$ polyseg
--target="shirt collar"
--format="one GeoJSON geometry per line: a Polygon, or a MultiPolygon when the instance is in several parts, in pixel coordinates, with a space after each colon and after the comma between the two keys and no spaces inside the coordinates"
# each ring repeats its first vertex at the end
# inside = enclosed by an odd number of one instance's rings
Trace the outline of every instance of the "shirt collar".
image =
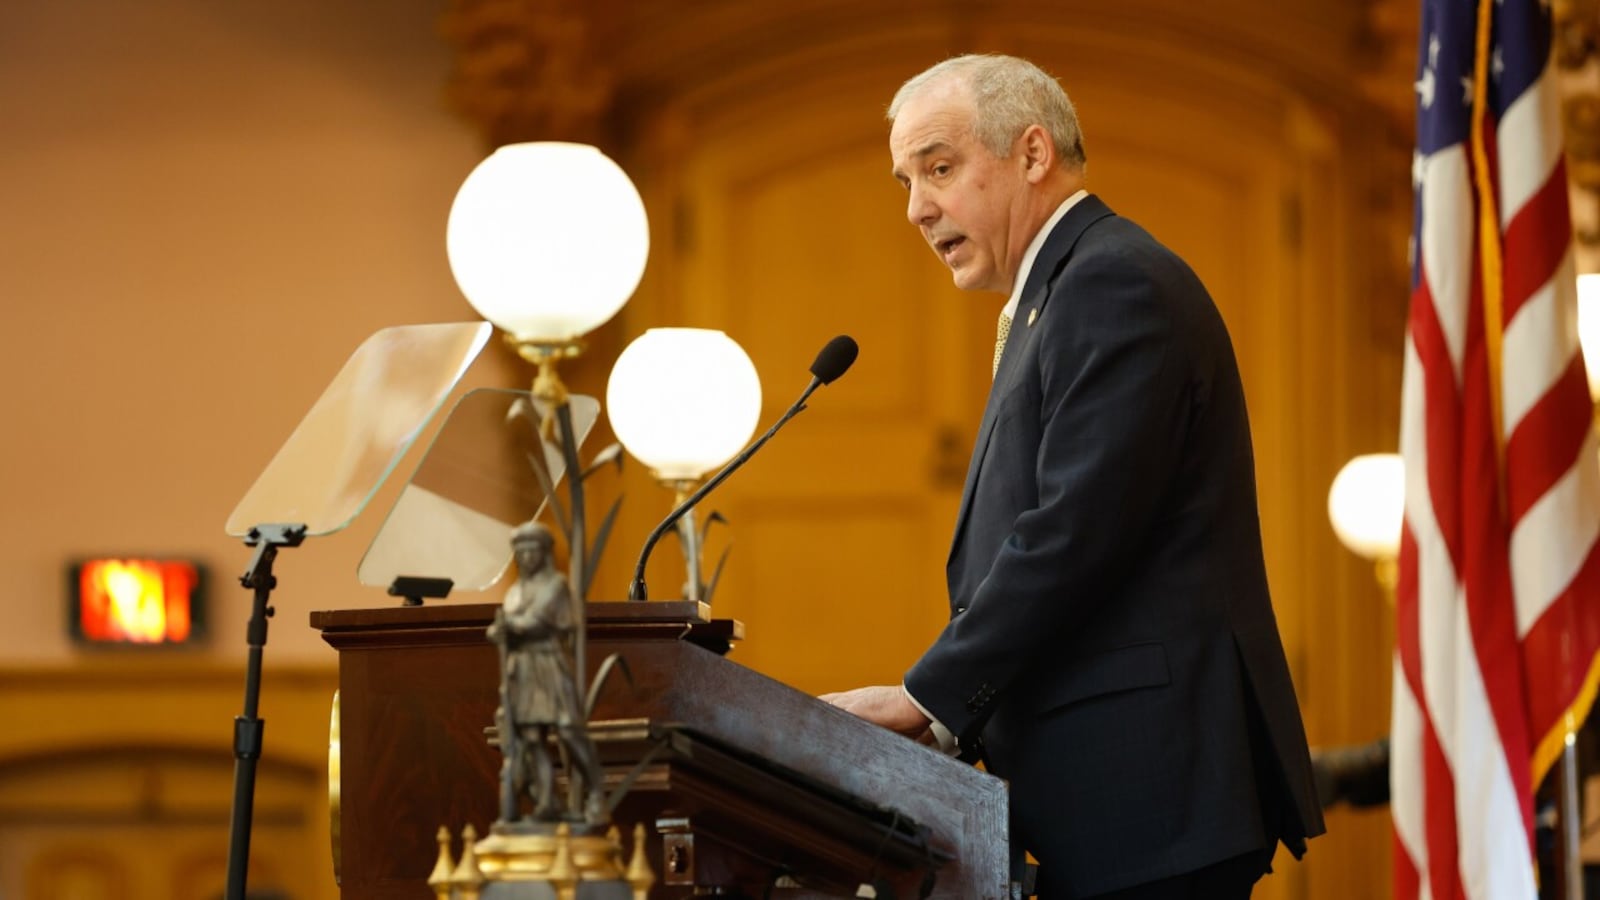
{"type": "Polygon", "coordinates": [[[1012,292],[1003,310],[1003,315],[1010,317],[1014,315],[1020,300],[1020,296],[1039,251],[1049,234],[1069,210],[1078,202],[1087,196],[1087,190],[1080,189],[1062,202],[1034,236],[1023,257],[1015,279],[1012,292]]]}

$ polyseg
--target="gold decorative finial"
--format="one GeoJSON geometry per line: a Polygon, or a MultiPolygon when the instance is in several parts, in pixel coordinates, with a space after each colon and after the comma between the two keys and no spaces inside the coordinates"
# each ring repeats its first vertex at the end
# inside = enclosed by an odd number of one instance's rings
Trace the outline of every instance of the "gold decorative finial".
{"type": "Polygon", "coordinates": [[[451,900],[451,874],[455,864],[450,855],[450,835],[446,827],[440,826],[437,833],[437,839],[439,850],[436,863],[428,879],[428,883],[438,900],[451,900]]]}
{"type": "Polygon", "coordinates": [[[463,847],[462,856],[459,863],[450,879],[451,886],[456,892],[456,900],[479,900],[480,893],[485,880],[477,864],[475,844],[477,839],[476,830],[469,823],[464,829],[462,835],[463,847]]]}
{"type": "Polygon", "coordinates": [[[633,839],[633,851],[627,868],[626,879],[632,889],[634,900],[646,900],[650,889],[656,879],[650,867],[645,848],[646,831],[643,823],[637,823],[634,828],[633,839]]]}
{"type": "Polygon", "coordinates": [[[555,888],[559,900],[574,900],[579,873],[573,863],[572,856],[570,826],[564,822],[557,827],[555,856],[547,875],[548,883],[555,888]]]}

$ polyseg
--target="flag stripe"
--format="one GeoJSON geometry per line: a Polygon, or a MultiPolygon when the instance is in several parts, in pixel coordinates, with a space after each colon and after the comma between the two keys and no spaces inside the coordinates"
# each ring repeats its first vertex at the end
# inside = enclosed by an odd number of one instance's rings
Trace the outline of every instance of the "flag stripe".
{"type": "MultiPolygon", "coordinates": [[[[1507,367],[1503,375],[1505,406],[1505,437],[1509,439],[1525,416],[1565,375],[1574,364],[1578,349],[1575,337],[1567,337],[1576,333],[1576,305],[1570,289],[1575,283],[1570,253],[1556,274],[1524,304],[1505,332],[1507,357],[1519,361],[1519,366],[1507,367]]],[[[1587,384],[1585,379],[1580,400],[1587,404],[1587,384]]]]}
{"type": "Polygon", "coordinates": [[[1415,851],[1414,847],[1407,845],[1396,832],[1393,850],[1395,896],[1400,898],[1423,897],[1431,897],[1431,893],[1421,880],[1417,868],[1412,864],[1411,857],[1415,851]]]}
{"type": "MultiPolygon", "coordinates": [[[[1550,285],[1552,277],[1561,277],[1563,284],[1572,284],[1572,270],[1561,268],[1570,253],[1570,245],[1563,240],[1551,240],[1551,235],[1560,233],[1569,226],[1569,212],[1566,201],[1567,186],[1564,166],[1545,173],[1544,188],[1530,197],[1530,202],[1514,216],[1505,234],[1504,244],[1505,250],[1505,320],[1508,324],[1516,318],[1522,305],[1541,289],[1550,285]]],[[[1515,171],[1518,167],[1507,166],[1503,172],[1515,171]]]]}
{"type": "Polygon", "coordinates": [[[1567,705],[1562,698],[1577,697],[1575,715],[1581,718],[1592,705],[1600,675],[1600,624],[1589,612],[1594,597],[1600,594],[1600,545],[1592,545],[1589,554],[1569,588],[1553,601],[1546,612],[1529,631],[1523,643],[1529,674],[1531,720],[1552,723],[1552,729],[1542,736],[1535,752],[1531,773],[1536,781],[1546,773],[1560,754],[1566,729],[1567,705]],[[1573,657],[1589,659],[1586,669],[1575,668],[1566,662],[1573,657]]]}
{"type": "MultiPolygon", "coordinates": [[[[1600,469],[1594,462],[1598,450],[1592,433],[1585,433],[1575,456],[1591,462],[1569,467],[1524,513],[1511,538],[1511,555],[1516,596],[1518,636],[1525,640],[1531,639],[1531,631],[1560,595],[1569,592],[1600,537],[1600,518],[1592,513],[1600,507],[1600,469]]],[[[1532,438],[1535,432],[1531,429],[1519,433],[1517,440],[1532,438]]],[[[1540,661],[1525,648],[1530,663],[1540,661]]],[[[1530,696],[1537,696],[1534,685],[1529,683],[1530,696]]],[[[1531,721],[1549,721],[1536,715],[1531,721]]],[[[1521,449],[1515,442],[1512,450],[1521,449]]]]}
{"type": "Polygon", "coordinates": [[[1414,295],[1411,312],[1411,345],[1405,367],[1407,395],[1403,397],[1401,448],[1406,473],[1423,473],[1425,478],[1407,477],[1406,519],[1427,512],[1428,528],[1417,536],[1437,534],[1450,569],[1436,573],[1453,584],[1461,555],[1458,532],[1441,532],[1437,522],[1460,522],[1459,498],[1451,486],[1457,462],[1448,455],[1426,453],[1426,446],[1458,446],[1461,432],[1460,407],[1454,399],[1458,390],[1451,365],[1442,361],[1448,359],[1447,337],[1436,316],[1426,276],[1414,295]],[[1408,440],[1417,447],[1414,452],[1407,449],[1408,440]],[[1423,360],[1435,360],[1434,365],[1424,365],[1423,360]]]}
{"type": "Polygon", "coordinates": [[[1422,745],[1425,832],[1428,844],[1428,881],[1431,892],[1437,897],[1456,898],[1464,896],[1460,871],[1457,867],[1458,839],[1455,803],[1459,797],[1437,732],[1430,728],[1424,731],[1422,745]]]}
{"type": "Polygon", "coordinates": [[[1437,304],[1430,303],[1446,343],[1453,381],[1460,377],[1465,341],[1467,300],[1473,268],[1472,210],[1463,201],[1470,195],[1465,149],[1457,148],[1436,154],[1424,164],[1422,202],[1424,220],[1441,224],[1424,231],[1420,243],[1422,268],[1430,285],[1430,294],[1440,300],[1437,304]]]}
{"type": "MultiPolygon", "coordinates": [[[[1413,897],[1425,882],[1422,875],[1427,869],[1427,842],[1421,793],[1411,789],[1415,784],[1396,784],[1391,780],[1391,802],[1394,831],[1397,849],[1404,851],[1396,857],[1396,875],[1398,879],[1402,865],[1410,872],[1407,882],[1412,887],[1397,891],[1397,896],[1413,897]]],[[[1390,760],[1391,779],[1397,773],[1406,773],[1406,777],[1422,770],[1421,753],[1423,735],[1428,726],[1424,723],[1411,683],[1406,677],[1401,658],[1397,652],[1394,663],[1390,760]]]]}
{"type": "MultiPolygon", "coordinates": [[[[1462,612],[1458,606],[1442,604],[1422,590],[1397,595],[1397,640],[1408,689],[1417,702],[1422,726],[1419,745],[1405,749],[1419,767],[1408,775],[1420,778],[1420,814],[1427,851],[1419,865],[1434,897],[1460,897],[1456,854],[1456,792],[1451,770],[1459,707],[1454,674],[1455,648],[1430,639],[1439,634],[1457,635],[1460,631],[1449,622],[1462,612]]],[[[1450,546],[1435,514],[1435,501],[1456,496],[1448,487],[1453,473],[1429,468],[1429,477],[1406,479],[1405,521],[1413,552],[1405,558],[1409,589],[1414,584],[1454,582],[1459,553],[1450,546]],[[1447,485],[1442,495],[1433,490],[1436,483],[1447,485]]],[[[1418,337],[1415,346],[1409,346],[1405,367],[1414,377],[1420,371],[1429,378],[1407,377],[1402,409],[1424,406],[1431,412],[1453,410],[1454,404],[1434,402],[1431,395],[1456,393],[1447,365],[1440,363],[1444,337],[1431,318],[1425,277],[1413,307],[1413,333],[1418,337]],[[1422,361],[1431,356],[1436,362],[1429,370],[1422,361]]],[[[1419,416],[1402,416],[1401,448],[1409,469],[1413,459],[1432,459],[1427,448],[1441,437],[1452,445],[1459,428],[1446,417],[1430,417],[1425,426],[1419,416]]]]}
{"type": "MultiPolygon", "coordinates": [[[[1509,105],[1497,131],[1500,155],[1512,163],[1501,168],[1501,218],[1507,234],[1512,231],[1514,220],[1539,192],[1550,189],[1550,176],[1562,159],[1561,134],[1557,93],[1552,74],[1547,69],[1533,84],[1509,105]]],[[[1557,222],[1561,230],[1570,229],[1570,221],[1557,222]]],[[[1558,185],[1563,194],[1567,188],[1563,179],[1558,185]]]]}

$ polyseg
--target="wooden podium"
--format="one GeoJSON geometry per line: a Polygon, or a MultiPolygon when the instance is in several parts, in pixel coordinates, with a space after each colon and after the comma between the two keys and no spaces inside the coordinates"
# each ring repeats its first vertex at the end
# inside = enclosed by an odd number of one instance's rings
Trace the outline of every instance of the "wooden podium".
{"type": "MultiPolygon", "coordinates": [[[[636,821],[646,825],[657,899],[713,893],[734,897],[855,897],[861,884],[876,884],[877,897],[994,900],[1011,897],[1006,792],[1001,780],[863,721],[736,663],[723,655],[743,632],[735,620],[711,620],[704,605],[670,602],[589,604],[587,662],[592,671],[612,653],[626,660],[634,684],[615,673],[602,691],[594,715],[594,737],[606,764],[608,787],[634,779],[613,817],[627,835],[636,821]]],[[[497,606],[472,604],[313,612],[311,620],[340,658],[340,806],[335,823],[336,867],[345,900],[430,900],[426,879],[437,855],[436,830],[443,824],[455,834],[470,822],[482,836],[497,814],[499,754],[486,737],[497,704],[498,660],[484,633],[497,606]]]]}

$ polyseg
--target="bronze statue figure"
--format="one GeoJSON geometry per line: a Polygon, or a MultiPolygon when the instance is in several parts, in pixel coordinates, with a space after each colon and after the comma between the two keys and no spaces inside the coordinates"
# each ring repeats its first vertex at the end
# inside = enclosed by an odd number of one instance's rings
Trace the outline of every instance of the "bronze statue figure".
{"type": "Polygon", "coordinates": [[[501,703],[495,717],[502,751],[501,818],[506,824],[520,820],[520,799],[526,791],[533,802],[531,819],[541,822],[569,821],[604,824],[602,773],[596,750],[586,731],[586,714],[574,661],[574,643],[578,625],[568,581],[552,564],[552,533],[541,523],[530,521],[513,530],[512,544],[519,575],[506,594],[487,636],[501,649],[501,703]],[[555,794],[552,735],[568,773],[569,793],[562,804],[555,794]]]}

